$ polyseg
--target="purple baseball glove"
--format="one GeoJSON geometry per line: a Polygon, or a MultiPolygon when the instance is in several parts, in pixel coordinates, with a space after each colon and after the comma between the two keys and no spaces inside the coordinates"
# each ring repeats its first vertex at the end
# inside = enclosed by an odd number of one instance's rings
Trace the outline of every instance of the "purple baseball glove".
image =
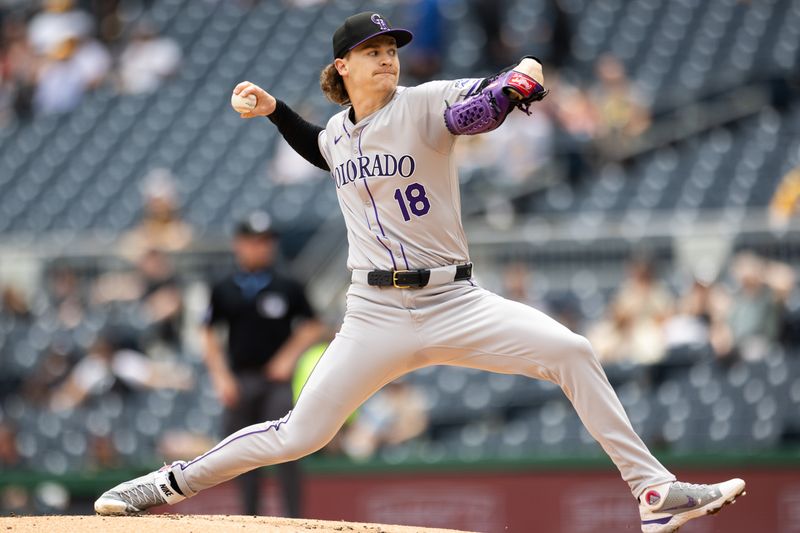
{"type": "Polygon", "coordinates": [[[493,79],[478,93],[464,100],[446,108],[444,114],[445,123],[449,131],[455,135],[473,135],[490,131],[497,128],[514,108],[518,107],[530,115],[529,107],[531,103],[541,100],[547,95],[548,91],[532,77],[520,72],[510,70],[500,74],[493,79]]]}

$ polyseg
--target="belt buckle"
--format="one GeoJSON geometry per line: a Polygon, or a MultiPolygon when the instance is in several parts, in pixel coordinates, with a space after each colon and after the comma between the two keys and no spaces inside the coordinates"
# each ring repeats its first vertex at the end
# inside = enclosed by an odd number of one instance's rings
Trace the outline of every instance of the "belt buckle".
{"type": "Polygon", "coordinates": [[[409,273],[414,272],[411,270],[392,270],[392,285],[396,288],[402,289],[406,289],[411,288],[411,285],[399,285],[397,279],[398,274],[405,273],[409,273]]]}

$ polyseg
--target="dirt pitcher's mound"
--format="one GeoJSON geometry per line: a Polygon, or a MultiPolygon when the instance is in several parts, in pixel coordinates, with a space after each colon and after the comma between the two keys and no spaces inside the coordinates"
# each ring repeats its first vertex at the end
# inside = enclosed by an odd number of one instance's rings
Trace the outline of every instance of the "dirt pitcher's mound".
{"type": "Polygon", "coordinates": [[[460,533],[453,530],[406,526],[324,521],[305,519],[291,519],[268,517],[204,515],[176,515],[165,514],[130,517],[71,516],[34,516],[0,517],[0,533],[12,532],[17,533],[42,532],[73,533],[140,533],[144,532],[157,533],[249,533],[253,532],[316,533],[460,533]]]}

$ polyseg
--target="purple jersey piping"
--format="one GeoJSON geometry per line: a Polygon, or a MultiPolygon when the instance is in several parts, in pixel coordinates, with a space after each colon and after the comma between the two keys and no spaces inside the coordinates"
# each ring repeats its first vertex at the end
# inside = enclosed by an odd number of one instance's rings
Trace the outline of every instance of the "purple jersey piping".
{"type": "Polygon", "coordinates": [[[381,245],[386,249],[390,256],[394,269],[397,270],[397,266],[394,257],[390,248],[388,247],[381,241],[380,237],[376,233],[376,238],[381,245]]]}
{"type": "Polygon", "coordinates": [[[366,189],[370,197],[378,225],[383,236],[386,237],[386,235],[382,227],[378,214],[377,207],[375,203],[374,198],[368,186],[367,180],[365,177],[363,180],[366,189]]]}
{"type": "Polygon", "coordinates": [[[465,96],[465,98],[470,96],[474,93],[473,92],[477,87],[477,86],[484,80],[480,79],[473,83],[473,84],[468,91],[465,96]]]}
{"type": "Polygon", "coordinates": [[[345,133],[348,137],[349,138],[351,137],[349,132],[346,127],[347,113],[345,113],[343,117],[343,121],[342,126],[345,133]]]}
{"type": "MultiPolygon", "coordinates": [[[[374,199],[368,186],[366,177],[362,180],[369,195],[371,200],[378,225],[383,236],[386,237],[385,233],[380,222],[377,210],[374,199]]],[[[391,249],[389,248],[381,241],[380,236],[375,235],[380,244],[387,250],[389,254],[395,269],[396,269],[396,265],[391,249]]],[[[369,229],[371,230],[371,225],[367,216],[367,221],[369,229]]],[[[366,216],[366,210],[365,213],[366,216]]]]}
{"type": "MultiPolygon", "coordinates": [[[[368,178],[364,178],[363,181],[372,203],[377,222],[383,237],[387,237],[380,221],[376,204],[374,198],[368,185],[368,178]]],[[[386,248],[390,255],[394,269],[397,270],[397,266],[391,249],[385,245],[376,234],[377,241],[386,248]]],[[[359,156],[363,156],[361,144],[364,132],[367,126],[365,125],[362,129],[358,139],[358,144],[359,156]]],[[[398,240],[407,269],[409,268],[402,243],[398,240]]]]}
{"type": "MultiPolygon", "coordinates": [[[[370,197],[376,217],[376,220],[379,226],[382,236],[387,237],[382,227],[378,214],[377,207],[375,203],[374,198],[369,188],[367,178],[364,178],[363,181],[366,189],[370,197]]],[[[361,147],[361,143],[366,125],[362,130],[360,137],[359,135],[358,144],[359,156],[363,156],[362,148],[361,147]]]]}
{"type": "Polygon", "coordinates": [[[408,269],[410,268],[406,256],[402,242],[400,242],[398,241],[400,245],[401,250],[404,262],[405,262],[406,269],[408,269]]]}

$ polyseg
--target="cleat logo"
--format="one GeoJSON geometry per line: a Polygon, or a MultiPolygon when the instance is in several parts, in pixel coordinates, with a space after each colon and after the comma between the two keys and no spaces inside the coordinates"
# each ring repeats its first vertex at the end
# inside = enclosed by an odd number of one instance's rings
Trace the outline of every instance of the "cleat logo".
{"type": "Polygon", "coordinates": [[[159,487],[164,494],[165,496],[169,497],[174,496],[174,493],[169,489],[167,485],[163,483],[159,485],[159,487]]]}
{"type": "Polygon", "coordinates": [[[690,509],[696,506],[697,504],[696,500],[692,496],[687,496],[687,502],[681,505],[675,506],[668,509],[663,509],[664,512],[685,509],[690,509]]]}
{"type": "Polygon", "coordinates": [[[645,497],[645,500],[648,505],[654,505],[658,503],[661,499],[660,495],[657,491],[651,490],[652,491],[648,491],[645,497]]]}

